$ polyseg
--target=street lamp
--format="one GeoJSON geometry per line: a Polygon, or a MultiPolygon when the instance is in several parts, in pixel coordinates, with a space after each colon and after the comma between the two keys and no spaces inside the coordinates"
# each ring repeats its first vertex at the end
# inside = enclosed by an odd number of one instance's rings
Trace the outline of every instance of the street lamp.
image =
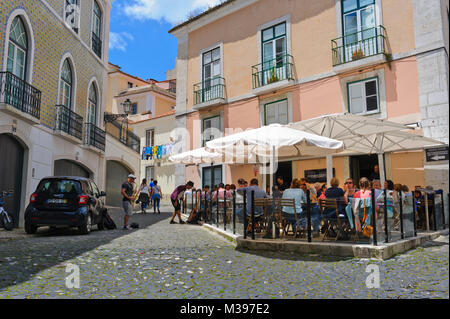
{"type": "Polygon", "coordinates": [[[124,122],[131,113],[132,115],[133,110],[132,109],[132,104],[130,100],[131,99],[126,99],[122,104],[121,102],[122,109],[123,107],[124,114],[115,114],[105,113],[104,116],[104,121],[105,123],[109,122],[113,122],[119,119],[119,118],[123,118],[124,120],[124,122]]]}

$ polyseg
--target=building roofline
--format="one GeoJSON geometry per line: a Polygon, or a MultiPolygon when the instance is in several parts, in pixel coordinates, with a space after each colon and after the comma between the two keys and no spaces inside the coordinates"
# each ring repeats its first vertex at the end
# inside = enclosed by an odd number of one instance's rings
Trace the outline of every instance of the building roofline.
{"type": "Polygon", "coordinates": [[[191,24],[192,22],[196,21],[205,16],[215,11],[232,3],[236,1],[237,0],[228,0],[224,2],[211,8],[196,16],[187,20],[188,21],[182,22],[183,23],[177,25],[168,31],[168,33],[172,34],[173,32],[178,30],[182,28],[187,25],[191,24]]]}
{"type": "Polygon", "coordinates": [[[148,119],[137,121],[130,121],[129,124],[132,125],[137,124],[148,121],[159,119],[165,117],[172,116],[170,115],[175,115],[176,111],[177,110],[174,110],[167,113],[160,115],[156,117],[153,117],[148,119]]]}
{"type": "Polygon", "coordinates": [[[137,94],[141,94],[147,92],[153,92],[158,93],[172,99],[176,99],[176,94],[172,93],[165,89],[161,88],[155,84],[147,84],[149,85],[145,85],[132,88],[126,90],[121,92],[115,96],[113,97],[123,97],[132,95],[137,94]]]}

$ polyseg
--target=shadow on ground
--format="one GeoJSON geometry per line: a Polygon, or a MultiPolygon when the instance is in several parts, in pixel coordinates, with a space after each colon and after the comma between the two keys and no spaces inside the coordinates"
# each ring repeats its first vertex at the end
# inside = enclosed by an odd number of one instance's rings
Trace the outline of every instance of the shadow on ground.
{"type": "MultiPolygon", "coordinates": [[[[79,235],[76,228],[60,228],[52,230],[47,227],[40,228],[35,235],[29,235],[24,239],[0,242],[0,290],[12,285],[16,285],[29,280],[38,273],[48,268],[62,264],[66,261],[77,257],[100,246],[107,244],[116,239],[140,230],[138,229],[127,231],[122,229],[123,225],[123,215],[120,209],[108,209],[109,213],[117,226],[117,230],[105,230],[101,231],[97,230],[95,225],[89,235],[79,235]]],[[[129,223],[138,223],[141,229],[145,228],[169,218],[171,214],[162,212],[161,214],[135,214],[130,217],[129,223]]]]}
{"type": "Polygon", "coordinates": [[[301,261],[324,262],[337,262],[341,261],[350,260],[354,258],[352,257],[327,256],[316,254],[303,254],[291,252],[292,253],[285,252],[263,251],[256,251],[245,249],[238,249],[239,252],[246,254],[262,257],[273,259],[277,259],[293,261],[301,261]]]}

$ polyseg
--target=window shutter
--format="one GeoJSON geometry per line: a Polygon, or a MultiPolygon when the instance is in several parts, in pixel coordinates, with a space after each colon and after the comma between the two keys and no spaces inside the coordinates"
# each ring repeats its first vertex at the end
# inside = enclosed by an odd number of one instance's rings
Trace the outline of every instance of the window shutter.
{"type": "Polygon", "coordinates": [[[362,90],[362,82],[358,83],[352,84],[349,87],[350,112],[354,114],[364,113],[364,102],[362,90]]]}

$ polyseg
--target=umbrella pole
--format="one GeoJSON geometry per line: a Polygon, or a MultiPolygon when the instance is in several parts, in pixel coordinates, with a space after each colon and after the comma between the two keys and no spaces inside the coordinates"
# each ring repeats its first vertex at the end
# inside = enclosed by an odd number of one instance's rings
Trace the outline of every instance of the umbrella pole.
{"type": "Polygon", "coordinates": [[[330,187],[331,187],[331,180],[333,177],[333,156],[332,154],[328,154],[326,157],[326,166],[327,182],[327,186],[330,187]]]}
{"type": "Polygon", "coordinates": [[[380,176],[380,180],[381,186],[384,190],[384,184],[386,180],[385,173],[385,166],[384,157],[384,153],[379,153],[378,156],[379,170],[380,176]]]}

